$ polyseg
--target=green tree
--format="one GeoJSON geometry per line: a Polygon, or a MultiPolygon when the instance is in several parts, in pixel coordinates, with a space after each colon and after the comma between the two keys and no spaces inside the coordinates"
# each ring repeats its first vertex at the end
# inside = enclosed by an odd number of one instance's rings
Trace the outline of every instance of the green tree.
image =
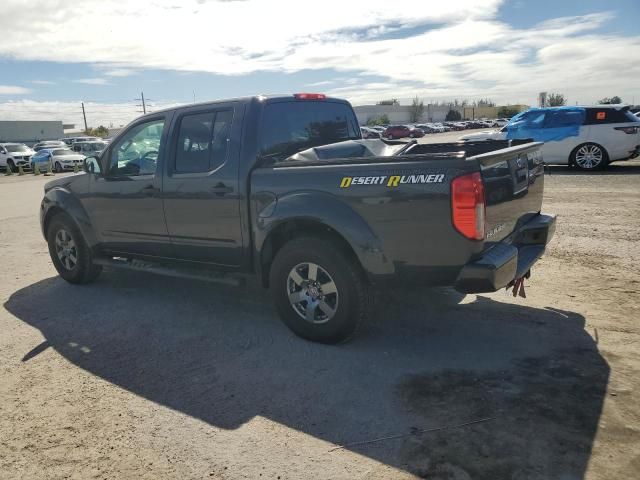
{"type": "Polygon", "coordinates": [[[379,125],[388,124],[391,122],[386,114],[383,114],[377,117],[371,117],[367,120],[366,124],[369,126],[375,126],[379,125]]]}
{"type": "Polygon", "coordinates": [[[560,93],[552,93],[548,94],[547,99],[548,106],[554,107],[558,106],[562,106],[566,105],[566,99],[564,95],[560,93]]]}
{"type": "Polygon", "coordinates": [[[476,102],[474,102],[474,106],[481,107],[494,107],[496,106],[495,102],[494,102],[488,98],[484,99],[480,99],[476,102]]]}
{"type": "Polygon", "coordinates": [[[598,101],[599,104],[620,104],[623,102],[622,101],[621,97],[617,96],[612,96],[614,97],[606,97],[598,101]]]}
{"type": "Polygon", "coordinates": [[[399,105],[399,101],[398,100],[394,98],[395,99],[383,100],[378,102],[377,105],[390,105],[397,106],[399,105]]]}
{"type": "Polygon", "coordinates": [[[85,134],[89,136],[106,137],[110,134],[108,129],[102,125],[98,126],[100,127],[94,128],[88,128],[85,132],[85,134]]]}
{"type": "Polygon", "coordinates": [[[519,111],[515,108],[508,106],[500,106],[497,112],[498,117],[505,118],[510,118],[519,113],[519,111]]]}
{"type": "Polygon", "coordinates": [[[413,100],[410,109],[410,122],[415,123],[421,120],[424,112],[424,103],[416,96],[413,100]]]}
{"type": "Polygon", "coordinates": [[[445,119],[447,121],[457,121],[461,120],[462,117],[459,111],[451,109],[448,112],[445,119]]]}

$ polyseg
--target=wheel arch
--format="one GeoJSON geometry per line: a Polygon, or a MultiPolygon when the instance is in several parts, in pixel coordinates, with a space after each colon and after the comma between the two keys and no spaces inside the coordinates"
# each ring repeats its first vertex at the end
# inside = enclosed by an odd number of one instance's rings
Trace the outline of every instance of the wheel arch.
{"type": "Polygon", "coordinates": [[[50,223],[54,216],[63,213],[69,216],[81,232],[89,248],[94,248],[98,242],[91,222],[87,213],[78,199],[72,193],[65,189],[61,188],[53,188],[46,193],[42,203],[42,219],[41,223],[43,236],[47,239],[47,233],[50,223]]]}
{"type": "Polygon", "coordinates": [[[279,250],[291,239],[302,236],[321,236],[337,243],[363,270],[370,282],[378,275],[392,274],[394,270],[393,263],[389,262],[383,252],[381,243],[364,219],[345,203],[330,195],[317,192],[310,193],[299,193],[278,200],[274,214],[267,219],[259,219],[255,239],[255,248],[256,268],[264,286],[268,287],[271,264],[279,250]]]}
{"type": "Polygon", "coordinates": [[[604,165],[608,164],[610,160],[610,156],[606,148],[601,144],[597,142],[591,141],[586,141],[579,144],[571,150],[569,157],[569,165],[575,165],[575,156],[579,148],[580,148],[586,145],[592,144],[597,146],[602,149],[604,155],[603,162],[604,160],[604,165]]]}

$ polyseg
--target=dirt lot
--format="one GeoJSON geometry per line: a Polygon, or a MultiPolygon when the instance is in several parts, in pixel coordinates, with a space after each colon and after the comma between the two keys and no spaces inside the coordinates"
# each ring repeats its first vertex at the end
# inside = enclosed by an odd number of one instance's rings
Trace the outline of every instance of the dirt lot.
{"type": "Polygon", "coordinates": [[[526,300],[500,293],[463,296],[449,289],[390,295],[384,299],[378,316],[355,342],[335,347],[307,343],[292,335],[278,320],[264,292],[251,285],[240,290],[148,275],[107,272],[92,286],[71,286],[56,277],[39,230],[37,215],[44,177],[0,177],[0,243],[3,252],[0,275],[0,478],[133,478],[406,479],[634,479],[640,471],[640,241],[640,162],[628,162],[591,176],[556,167],[548,177],[544,210],[561,214],[557,234],[530,281],[526,300]],[[405,436],[333,450],[333,446],[398,435],[405,436]],[[482,419],[489,420],[461,427],[454,426],[482,419]],[[423,429],[455,427],[426,433],[423,429]]]}

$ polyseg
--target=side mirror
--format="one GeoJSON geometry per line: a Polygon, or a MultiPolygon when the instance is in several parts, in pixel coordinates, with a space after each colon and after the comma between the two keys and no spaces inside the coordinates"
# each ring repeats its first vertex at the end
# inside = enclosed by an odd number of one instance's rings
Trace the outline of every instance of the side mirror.
{"type": "Polygon", "coordinates": [[[84,171],[88,173],[95,174],[99,174],[101,170],[100,169],[100,164],[96,156],[89,156],[91,157],[86,157],[83,162],[84,171]]]}

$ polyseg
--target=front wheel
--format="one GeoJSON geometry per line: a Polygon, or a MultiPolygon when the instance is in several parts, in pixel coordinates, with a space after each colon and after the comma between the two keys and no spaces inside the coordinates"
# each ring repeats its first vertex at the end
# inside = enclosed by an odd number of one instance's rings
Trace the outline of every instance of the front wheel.
{"type": "Polygon", "coordinates": [[[12,160],[8,160],[6,165],[6,169],[13,173],[17,172],[17,169],[13,161],[12,160]]]}
{"type": "Polygon", "coordinates": [[[592,171],[603,168],[607,165],[608,159],[607,152],[600,145],[593,143],[586,143],[579,146],[572,152],[571,156],[570,163],[582,170],[592,171]]]}
{"type": "Polygon", "coordinates": [[[329,239],[302,237],[291,240],[285,244],[275,257],[270,273],[270,287],[275,304],[282,320],[292,331],[301,337],[313,341],[324,343],[338,343],[350,339],[368,315],[370,309],[369,288],[358,265],[339,244],[329,239]]]}
{"type": "Polygon", "coordinates": [[[91,252],[78,228],[67,214],[58,214],[51,221],[47,230],[47,239],[50,256],[55,267],[61,277],[70,283],[79,284],[90,283],[100,274],[102,267],[93,264],[91,252]]]}
{"type": "Polygon", "coordinates": [[[63,168],[60,162],[56,162],[55,165],[54,170],[55,168],[55,172],[60,173],[64,172],[63,171],[63,168]]]}

